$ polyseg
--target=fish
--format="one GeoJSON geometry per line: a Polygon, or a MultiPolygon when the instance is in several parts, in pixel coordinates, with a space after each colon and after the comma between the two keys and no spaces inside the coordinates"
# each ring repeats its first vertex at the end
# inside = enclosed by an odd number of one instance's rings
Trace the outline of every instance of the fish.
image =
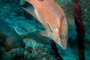
{"type": "MultiPolygon", "coordinates": [[[[34,17],[30,14],[24,10],[23,9],[23,13],[26,19],[31,20],[33,20],[34,17]]],[[[30,3],[26,2],[23,2],[26,0],[21,0],[20,5],[21,5],[25,8],[29,6],[29,7],[32,6],[30,3]]]]}
{"type": "Polygon", "coordinates": [[[44,36],[48,37],[52,39],[58,44],[60,45],[62,49],[67,49],[68,35],[68,23],[64,12],[60,5],[58,4],[56,0],[25,0],[25,2],[27,2],[31,4],[33,6],[26,7],[26,8],[22,6],[20,6],[22,9],[26,11],[37,19],[42,25],[45,29],[45,30],[40,32],[41,35],[44,36]]]}

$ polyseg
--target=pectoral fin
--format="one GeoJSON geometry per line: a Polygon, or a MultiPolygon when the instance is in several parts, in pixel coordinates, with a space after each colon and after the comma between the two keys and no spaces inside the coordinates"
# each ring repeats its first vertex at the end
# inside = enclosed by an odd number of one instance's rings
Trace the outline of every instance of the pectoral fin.
{"type": "Polygon", "coordinates": [[[49,37],[47,36],[49,36],[47,32],[48,31],[42,31],[39,33],[43,36],[49,37]]]}

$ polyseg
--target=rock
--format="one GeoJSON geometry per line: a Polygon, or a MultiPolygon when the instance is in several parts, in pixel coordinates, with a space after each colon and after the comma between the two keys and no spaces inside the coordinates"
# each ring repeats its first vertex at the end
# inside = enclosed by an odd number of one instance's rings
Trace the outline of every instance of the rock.
{"type": "Polygon", "coordinates": [[[4,46],[5,51],[9,51],[14,48],[22,48],[20,47],[24,48],[25,47],[25,43],[24,45],[23,41],[13,28],[9,26],[9,24],[2,19],[0,17],[0,39],[2,39],[2,43],[1,41],[2,45],[3,46],[4,46]]]}

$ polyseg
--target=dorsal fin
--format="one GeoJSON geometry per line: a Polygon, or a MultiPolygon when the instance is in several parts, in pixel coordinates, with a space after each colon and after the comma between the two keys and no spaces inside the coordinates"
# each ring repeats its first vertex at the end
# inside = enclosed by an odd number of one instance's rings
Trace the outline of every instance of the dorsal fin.
{"type": "Polygon", "coordinates": [[[35,12],[35,7],[34,9],[33,5],[29,4],[31,3],[25,2],[27,4],[25,5],[20,6],[21,8],[33,16],[37,19],[38,19],[35,12]]]}
{"type": "Polygon", "coordinates": [[[64,12],[59,3],[55,0],[54,1],[59,7],[62,11],[64,14],[64,12]]]}

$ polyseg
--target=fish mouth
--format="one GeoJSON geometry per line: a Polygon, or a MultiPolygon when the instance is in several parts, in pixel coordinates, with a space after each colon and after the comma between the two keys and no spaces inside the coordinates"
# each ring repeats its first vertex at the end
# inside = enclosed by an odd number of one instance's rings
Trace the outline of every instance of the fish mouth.
{"type": "Polygon", "coordinates": [[[60,45],[63,50],[66,50],[67,48],[67,46],[60,45]]]}
{"type": "Polygon", "coordinates": [[[64,50],[68,49],[67,48],[67,46],[64,46],[60,44],[61,48],[64,50]]]}
{"type": "Polygon", "coordinates": [[[58,43],[63,50],[66,50],[67,48],[67,43],[63,43],[62,41],[59,43],[58,43]]]}

